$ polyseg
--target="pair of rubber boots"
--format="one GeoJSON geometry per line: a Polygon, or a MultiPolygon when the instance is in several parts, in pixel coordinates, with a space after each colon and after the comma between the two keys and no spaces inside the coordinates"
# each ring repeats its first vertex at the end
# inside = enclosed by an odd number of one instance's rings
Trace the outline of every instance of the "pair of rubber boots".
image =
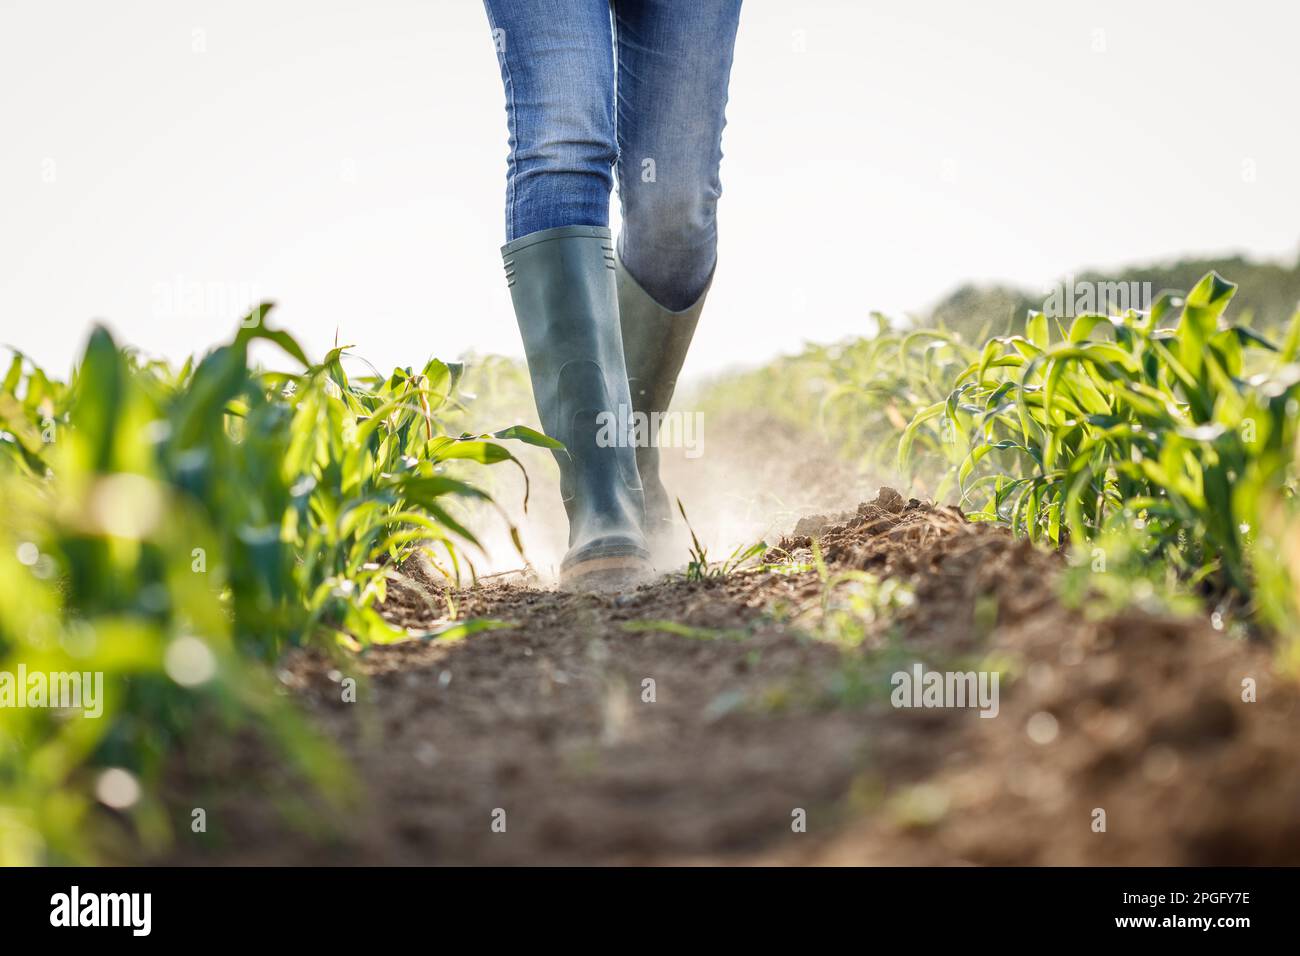
{"type": "Polygon", "coordinates": [[[659,452],[656,442],[634,424],[666,411],[708,290],[689,308],[676,313],[659,306],[622,267],[608,227],[574,226],[542,230],[509,242],[501,252],[522,338],[537,408],[544,432],[565,445],[554,453],[560,469],[562,496],[569,522],[569,547],[560,567],[560,587],[572,590],[616,590],[636,585],[671,564],[675,527],[673,506],[659,476],[659,452]]]}

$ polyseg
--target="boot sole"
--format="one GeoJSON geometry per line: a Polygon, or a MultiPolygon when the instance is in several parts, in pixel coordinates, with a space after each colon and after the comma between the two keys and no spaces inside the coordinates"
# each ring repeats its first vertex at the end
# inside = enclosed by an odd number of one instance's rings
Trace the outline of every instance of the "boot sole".
{"type": "Polygon", "coordinates": [[[602,591],[618,590],[634,587],[650,579],[653,575],[652,566],[645,558],[633,555],[595,557],[575,562],[561,571],[560,587],[565,590],[579,590],[602,591]]]}

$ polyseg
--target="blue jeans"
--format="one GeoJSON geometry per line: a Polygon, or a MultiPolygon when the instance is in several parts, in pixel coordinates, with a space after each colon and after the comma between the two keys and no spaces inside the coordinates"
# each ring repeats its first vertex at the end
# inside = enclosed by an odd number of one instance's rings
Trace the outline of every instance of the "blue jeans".
{"type": "Polygon", "coordinates": [[[625,268],[662,307],[678,311],[692,305],[706,288],[716,261],[716,205],[721,192],[719,169],[728,84],[741,0],[485,0],[505,88],[510,150],[507,175],[506,242],[543,229],[576,225],[608,226],[613,170],[616,166],[623,225],[618,247],[625,268]]]}

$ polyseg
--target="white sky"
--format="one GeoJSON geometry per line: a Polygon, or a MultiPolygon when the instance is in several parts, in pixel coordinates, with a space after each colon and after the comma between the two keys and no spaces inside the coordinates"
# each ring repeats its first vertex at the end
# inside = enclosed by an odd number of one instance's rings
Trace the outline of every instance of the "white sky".
{"type": "MultiPolygon", "coordinates": [[[[339,336],[381,368],[476,350],[520,353],[499,261],[506,140],[503,97],[485,14],[477,0],[0,0],[0,341],[18,345],[58,372],[67,368],[96,317],[148,352],[178,357],[227,338],[246,299],[275,298],[280,318],[318,356],[339,336]]],[[[1235,251],[1291,259],[1300,237],[1299,5],[1276,0],[1096,2],[887,2],[746,0],[738,43],[724,149],[720,268],[687,370],[696,374],[863,330],[869,309],[899,313],[924,307],[964,279],[1007,279],[1042,288],[1066,272],[1180,254],[1235,251]]]]}

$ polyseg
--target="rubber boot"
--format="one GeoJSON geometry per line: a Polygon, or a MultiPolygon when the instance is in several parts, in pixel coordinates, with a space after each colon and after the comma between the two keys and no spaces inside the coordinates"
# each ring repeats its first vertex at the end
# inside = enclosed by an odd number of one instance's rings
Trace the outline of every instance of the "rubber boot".
{"type": "MultiPolygon", "coordinates": [[[[648,415],[667,411],[709,290],[708,284],[693,305],[681,311],[668,310],[659,305],[629,273],[619,257],[615,257],[620,319],[629,384],[634,411],[648,415]]],[[[666,569],[685,562],[688,556],[686,536],[677,515],[676,504],[663,485],[659,471],[659,449],[657,441],[637,444],[635,458],[645,497],[645,530],[655,567],[666,569]]]]}
{"type": "Polygon", "coordinates": [[[644,531],[644,501],[631,440],[626,430],[630,401],[618,314],[614,252],[609,228],[574,226],[542,230],[512,241],[502,248],[505,270],[524,347],[538,413],[545,432],[566,446],[554,453],[560,469],[562,496],[569,522],[569,549],[560,566],[560,586],[574,590],[607,590],[633,586],[652,574],[644,531]]]}

